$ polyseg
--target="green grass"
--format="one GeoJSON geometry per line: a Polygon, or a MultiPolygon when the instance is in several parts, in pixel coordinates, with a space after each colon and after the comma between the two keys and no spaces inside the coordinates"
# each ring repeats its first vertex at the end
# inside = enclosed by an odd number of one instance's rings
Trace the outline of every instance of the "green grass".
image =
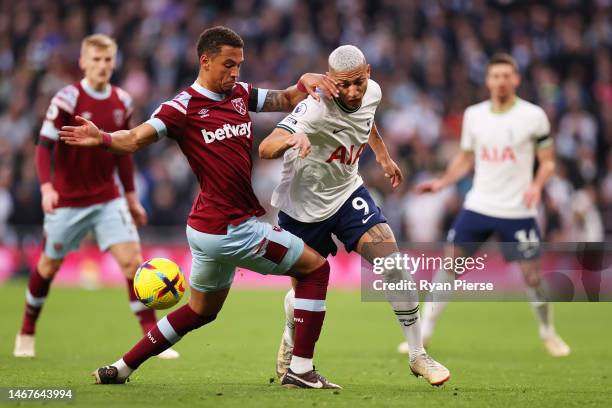
{"type": "Polygon", "coordinates": [[[450,305],[429,348],[432,355],[450,368],[453,378],[444,386],[437,389],[410,375],[406,358],[394,352],[402,333],[385,303],[361,303],[359,293],[335,291],[328,295],[328,312],[315,363],[321,372],[345,388],[339,392],[283,389],[274,380],[274,363],[283,320],[282,301],[284,293],[277,291],[233,291],[217,321],[185,337],[176,347],[183,357],[175,361],[149,360],[134,374],[129,384],[122,386],[94,386],[89,374],[94,368],[114,361],[139,339],[140,332],[129,310],[124,289],[87,290],[54,288],[40,320],[37,336],[37,359],[16,359],[11,356],[13,343],[23,312],[24,284],[10,284],[0,288],[0,387],[68,387],[75,390],[75,406],[162,406],[321,407],[332,406],[487,407],[548,406],[557,408],[572,406],[610,406],[612,399],[612,304],[555,304],[558,329],[572,347],[573,353],[569,358],[553,359],[544,353],[529,306],[524,303],[457,303],[450,305]]]}

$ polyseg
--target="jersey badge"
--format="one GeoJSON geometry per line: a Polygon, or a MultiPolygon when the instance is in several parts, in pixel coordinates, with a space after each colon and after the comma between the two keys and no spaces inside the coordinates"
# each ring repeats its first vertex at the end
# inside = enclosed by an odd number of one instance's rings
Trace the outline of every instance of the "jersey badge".
{"type": "Polygon", "coordinates": [[[241,98],[236,98],[231,100],[231,102],[236,111],[242,115],[245,115],[247,112],[246,105],[245,107],[244,100],[241,98]]]}

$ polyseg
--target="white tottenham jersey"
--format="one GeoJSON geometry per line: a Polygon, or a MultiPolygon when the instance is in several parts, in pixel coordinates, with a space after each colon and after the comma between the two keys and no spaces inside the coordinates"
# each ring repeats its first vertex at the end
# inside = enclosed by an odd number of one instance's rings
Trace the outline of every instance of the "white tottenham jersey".
{"type": "Polygon", "coordinates": [[[272,205],[298,221],[311,223],[325,220],[337,212],[348,198],[364,182],[358,172],[358,160],[368,141],[370,132],[374,123],[375,112],[382,95],[380,87],[375,81],[369,80],[361,105],[357,110],[352,111],[336,100],[321,95],[321,101],[317,102],[310,96],[296,106],[292,113],[283,119],[277,126],[292,133],[301,132],[307,134],[312,145],[311,153],[304,159],[299,158],[297,149],[290,149],[285,152],[281,182],[274,191],[271,201],[272,205]]]}
{"type": "Polygon", "coordinates": [[[516,97],[516,103],[506,111],[499,113],[493,112],[490,99],[467,108],[464,115],[461,140],[461,149],[468,151],[473,151],[475,163],[473,186],[468,193],[464,204],[465,208],[488,216],[511,219],[532,217],[536,215],[537,210],[527,208],[523,201],[523,196],[532,182],[536,149],[552,143],[549,133],[550,125],[543,108],[516,97]]]}

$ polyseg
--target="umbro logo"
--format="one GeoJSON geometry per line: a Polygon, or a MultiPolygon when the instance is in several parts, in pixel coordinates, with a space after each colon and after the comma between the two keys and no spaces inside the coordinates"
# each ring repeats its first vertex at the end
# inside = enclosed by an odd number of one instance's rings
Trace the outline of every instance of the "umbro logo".
{"type": "Polygon", "coordinates": [[[345,131],[345,128],[341,128],[339,129],[335,129],[331,132],[334,134],[336,134],[343,131],[344,129],[345,131]]]}
{"type": "Polygon", "coordinates": [[[209,116],[209,110],[204,108],[199,111],[198,114],[201,117],[199,118],[204,118],[209,116]]]}

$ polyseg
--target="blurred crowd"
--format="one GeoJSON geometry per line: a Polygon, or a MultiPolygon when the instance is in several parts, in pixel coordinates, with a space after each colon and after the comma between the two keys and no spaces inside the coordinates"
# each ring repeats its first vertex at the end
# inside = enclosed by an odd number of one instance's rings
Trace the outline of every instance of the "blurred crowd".
{"type": "MultiPolygon", "coordinates": [[[[241,78],[260,87],[278,89],[294,83],[303,72],[325,72],[329,52],[342,43],[360,46],[372,67],[372,76],[383,88],[383,100],[377,114],[377,124],[393,157],[403,169],[407,181],[393,191],[369,151],[362,156],[360,171],[399,239],[421,242],[442,240],[470,185],[469,177],[454,187],[435,194],[418,196],[411,191],[414,183],[438,175],[457,151],[464,108],[488,97],[483,83],[487,60],[495,51],[507,51],[517,59],[523,80],[518,95],[543,107],[549,116],[558,154],[557,173],[546,188],[540,213],[545,238],[552,241],[600,241],[612,235],[612,75],[612,0],[555,0],[547,2],[464,0],[338,0],[332,1],[260,0],[174,1],[0,0],[0,241],[7,243],[19,238],[25,226],[39,226],[43,223],[34,160],[34,149],[41,122],[53,93],[81,77],[77,62],[82,37],[94,32],[112,35],[119,44],[118,64],[113,82],[128,91],[135,99],[134,125],[146,120],[153,110],[195,79],[199,65],[194,45],[201,30],[216,25],[228,25],[244,37],[246,61],[241,70],[241,78]]],[[[154,226],[176,227],[180,234],[193,198],[199,189],[180,151],[172,141],[164,140],[136,154],[138,191],[154,226]]],[[[271,193],[279,179],[281,162],[255,160],[253,182],[259,199],[268,208],[271,193]]],[[[283,115],[266,113],[253,115],[256,144],[267,135],[283,115]]],[[[275,210],[270,209],[267,220],[275,221],[275,210]]]]}

